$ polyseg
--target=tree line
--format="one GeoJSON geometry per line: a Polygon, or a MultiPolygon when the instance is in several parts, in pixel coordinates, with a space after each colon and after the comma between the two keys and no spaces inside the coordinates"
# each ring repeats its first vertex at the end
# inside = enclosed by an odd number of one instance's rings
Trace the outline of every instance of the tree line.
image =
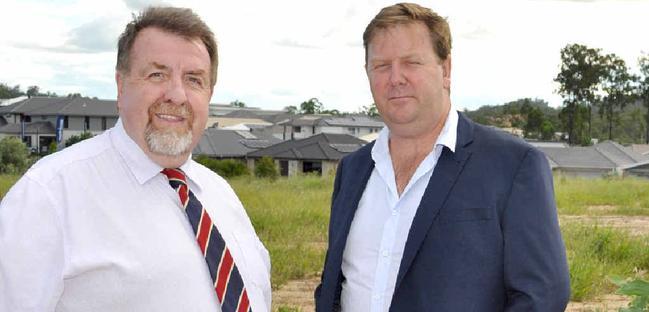
{"type": "Polygon", "coordinates": [[[638,102],[644,109],[644,132],[639,139],[649,144],[649,88],[649,55],[645,54],[638,58],[639,75],[633,73],[622,58],[613,53],[607,54],[600,49],[578,44],[569,44],[561,50],[561,60],[560,71],[554,80],[560,84],[557,93],[563,97],[563,104],[559,113],[559,118],[563,129],[567,134],[568,143],[585,145],[589,144],[594,135],[593,118],[595,111],[604,123],[605,129],[604,136],[599,138],[612,140],[615,136],[614,128],[620,126],[622,120],[621,115],[627,107],[638,108],[638,102]]]}

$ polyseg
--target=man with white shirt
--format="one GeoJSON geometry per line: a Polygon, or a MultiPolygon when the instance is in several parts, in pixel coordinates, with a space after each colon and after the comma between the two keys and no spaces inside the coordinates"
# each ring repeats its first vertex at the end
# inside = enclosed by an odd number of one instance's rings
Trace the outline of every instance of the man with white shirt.
{"type": "Polygon", "coordinates": [[[383,9],[369,24],[363,36],[366,56],[366,71],[375,103],[387,126],[375,142],[344,158],[339,165],[333,190],[328,249],[321,282],[315,294],[317,311],[563,311],[569,297],[569,279],[564,246],[558,226],[551,173],[544,155],[521,140],[477,124],[451,108],[450,97],[451,73],[451,35],[447,21],[429,9],[414,4],[400,3],[383,9]]]}
{"type": "Polygon", "coordinates": [[[210,28],[189,9],[157,7],[147,9],[127,25],[119,40],[116,73],[118,107],[120,118],[115,127],[102,134],[40,160],[8,192],[0,205],[0,311],[270,311],[270,257],[256,234],[240,201],[225,180],[192,160],[190,156],[203,131],[217,74],[217,46],[210,28]]]}

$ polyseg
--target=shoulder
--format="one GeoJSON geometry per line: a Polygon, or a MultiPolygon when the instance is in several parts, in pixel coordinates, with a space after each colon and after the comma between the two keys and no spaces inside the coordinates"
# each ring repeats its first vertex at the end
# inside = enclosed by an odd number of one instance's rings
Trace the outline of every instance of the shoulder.
{"type": "Polygon", "coordinates": [[[470,126],[460,127],[459,131],[470,129],[472,132],[472,143],[469,148],[475,153],[502,159],[509,161],[517,160],[521,160],[529,154],[542,154],[540,151],[522,139],[499,129],[482,125],[474,122],[464,116],[462,122],[470,126]]]}
{"type": "Polygon", "coordinates": [[[341,164],[354,164],[363,163],[371,161],[371,152],[374,145],[376,141],[373,141],[363,146],[357,150],[345,156],[341,160],[341,164]]]}
{"type": "Polygon", "coordinates": [[[25,173],[25,177],[32,179],[41,183],[46,184],[57,176],[64,173],[67,174],[80,170],[79,164],[85,163],[103,155],[112,148],[109,136],[110,129],[101,134],[92,138],[82,141],[55,153],[42,158],[37,162],[25,173]]]}

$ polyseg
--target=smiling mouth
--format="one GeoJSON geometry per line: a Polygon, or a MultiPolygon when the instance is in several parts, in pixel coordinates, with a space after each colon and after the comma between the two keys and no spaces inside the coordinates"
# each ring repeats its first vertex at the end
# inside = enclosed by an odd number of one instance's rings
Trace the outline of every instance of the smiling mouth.
{"type": "Polygon", "coordinates": [[[185,118],[180,116],[165,114],[155,114],[156,117],[163,120],[171,122],[180,122],[184,120],[185,120],[185,118]]]}

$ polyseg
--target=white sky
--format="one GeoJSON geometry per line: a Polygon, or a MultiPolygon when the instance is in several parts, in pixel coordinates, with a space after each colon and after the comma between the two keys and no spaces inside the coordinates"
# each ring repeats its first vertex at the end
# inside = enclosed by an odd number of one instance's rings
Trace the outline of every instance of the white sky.
{"type": "MultiPolygon", "coordinates": [[[[255,0],[231,1],[168,0],[164,1],[130,0],[83,1],[67,0],[2,0],[0,16],[0,81],[12,86],[20,84],[23,90],[32,85],[38,85],[42,91],[52,91],[62,95],[74,93],[115,100],[114,70],[117,38],[132,15],[147,5],[163,3],[193,8],[216,33],[220,56],[219,77],[212,102],[225,104],[238,99],[250,106],[272,109],[280,109],[316,97],[328,108],[351,112],[373,102],[363,67],[362,31],[380,9],[396,2],[383,0],[273,1],[255,0]]],[[[495,105],[525,97],[540,98],[557,107],[562,99],[553,92],[558,87],[552,80],[558,73],[561,48],[570,43],[578,43],[622,56],[633,71],[637,71],[637,58],[643,53],[649,53],[649,0],[461,0],[418,1],[449,19],[453,38],[452,103],[458,109],[475,109],[482,105],[495,105]]]]}

